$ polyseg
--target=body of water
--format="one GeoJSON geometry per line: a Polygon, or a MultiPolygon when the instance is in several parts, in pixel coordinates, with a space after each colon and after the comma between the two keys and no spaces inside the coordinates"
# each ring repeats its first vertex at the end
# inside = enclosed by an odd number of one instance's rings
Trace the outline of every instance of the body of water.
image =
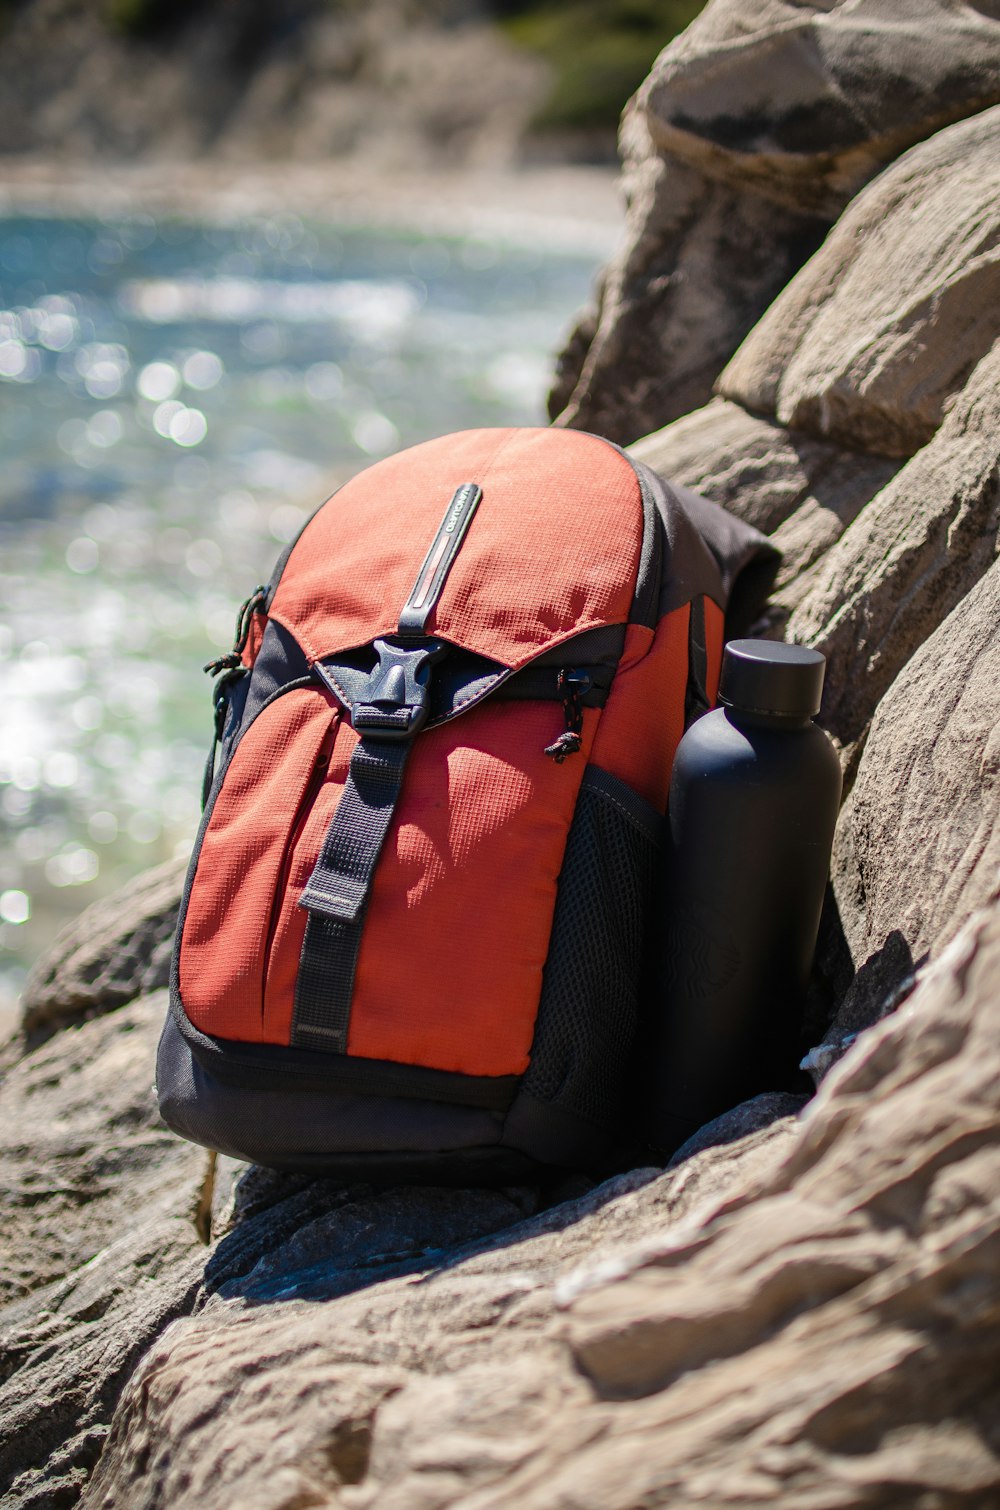
{"type": "Polygon", "coordinates": [[[63,922],[137,871],[188,849],[197,822],[200,775],[210,731],[210,692],[200,664],[231,644],[234,613],[311,510],[357,468],[406,444],[470,426],[544,422],[544,399],[554,353],[592,285],[596,257],[464,235],[451,238],[318,225],[287,214],[219,226],[134,214],[92,221],[17,216],[0,222],[0,1001],[14,999],[30,963],[63,922]]]}

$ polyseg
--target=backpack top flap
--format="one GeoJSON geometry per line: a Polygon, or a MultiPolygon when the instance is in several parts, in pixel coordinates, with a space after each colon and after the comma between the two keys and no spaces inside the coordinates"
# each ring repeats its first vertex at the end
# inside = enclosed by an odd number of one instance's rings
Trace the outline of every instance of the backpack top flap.
{"type": "Polygon", "coordinates": [[[269,617],[290,630],[312,662],[393,634],[419,574],[429,568],[429,550],[446,527],[449,505],[462,485],[476,484],[483,492],[426,623],[426,632],[514,669],[585,630],[629,621],[648,523],[641,484],[632,463],[613,446],[594,436],[569,430],[517,428],[466,431],[412,447],[359,473],[314,515],[293,547],[269,605],[269,617]]]}

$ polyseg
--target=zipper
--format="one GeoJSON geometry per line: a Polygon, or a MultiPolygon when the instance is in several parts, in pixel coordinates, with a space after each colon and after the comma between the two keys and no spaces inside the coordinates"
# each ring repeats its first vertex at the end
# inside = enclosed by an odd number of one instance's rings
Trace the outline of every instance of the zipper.
{"type": "Polygon", "coordinates": [[[297,847],[320,790],[325,782],[340,721],[339,711],[335,710],[330,726],[314,764],[293,821],[284,850],[271,908],[263,961],[261,1012],[263,1017],[268,975],[278,923],[297,847]]]}

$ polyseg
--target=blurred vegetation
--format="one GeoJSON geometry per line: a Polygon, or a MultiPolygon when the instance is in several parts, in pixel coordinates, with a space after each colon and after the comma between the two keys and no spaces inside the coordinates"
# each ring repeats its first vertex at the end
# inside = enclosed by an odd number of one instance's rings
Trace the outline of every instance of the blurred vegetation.
{"type": "Polygon", "coordinates": [[[110,29],[127,37],[141,39],[154,37],[194,13],[198,8],[194,0],[103,0],[103,13],[110,29]]]}
{"type": "MultiPolygon", "coordinates": [[[[615,127],[625,102],[641,83],[659,51],[701,11],[705,0],[485,0],[510,42],[548,61],[553,73],[553,88],[535,123],[539,131],[615,127]]],[[[205,8],[193,0],[102,0],[102,10],[110,29],[133,39],[151,39],[178,26],[205,8]]],[[[416,13],[446,11],[453,21],[461,6],[433,3],[415,6],[416,13]]],[[[325,0],[326,6],[339,10],[358,9],[353,0],[325,0]]],[[[250,0],[250,13],[274,10],[273,4],[250,0]]],[[[323,7],[300,4],[292,12],[323,7]]]]}
{"type": "Polygon", "coordinates": [[[590,128],[615,128],[625,103],[643,81],[660,50],[699,13],[705,0],[592,0],[493,0],[492,6],[507,37],[516,44],[543,57],[554,71],[553,88],[534,125],[539,131],[590,128]]]}

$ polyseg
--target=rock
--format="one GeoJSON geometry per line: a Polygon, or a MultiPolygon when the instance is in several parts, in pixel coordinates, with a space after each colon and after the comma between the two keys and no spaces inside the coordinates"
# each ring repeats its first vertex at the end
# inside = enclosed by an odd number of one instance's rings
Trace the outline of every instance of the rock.
{"type": "Polygon", "coordinates": [[[906,458],[928,442],[940,424],[947,406],[1000,335],[1000,107],[942,131],[908,153],[859,194],[821,248],[768,311],[721,376],[719,391],[750,409],[776,417],[784,425],[864,451],[906,458]]]}
{"type": "Polygon", "coordinates": [[[784,208],[709,177],[681,162],[662,158],[652,145],[642,114],[632,114],[622,127],[623,185],[627,207],[622,249],[603,271],[597,321],[588,311],[574,331],[561,358],[558,384],[549,401],[549,412],[557,424],[592,430],[625,445],[707,401],[719,372],[747,332],[821,240],[828,222],[784,208]]]}
{"type": "Polygon", "coordinates": [[[29,1036],[52,1031],[68,1022],[114,1009],[168,983],[172,940],[187,864],[185,859],[169,862],[143,873],[118,891],[92,905],[60,933],[50,950],[36,963],[25,986],[22,1001],[22,1027],[29,1036]]]}
{"type": "Polygon", "coordinates": [[[753,188],[781,204],[835,218],[849,198],[888,161],[947,122],[962,119],[1000,98],[1000,9],[995,0],[958,10],[945,0],[833,0],[761,0],[750,17],[734,0],[708,7],[663,51],[637,97],[637,108],[645,112],[655,146],[720,179],[753,188]]]}
{"type": "MultiPolygon", "coordinates": [[[[853,4],[767,0],[750,14],[737,0],[717,0],[665,49],[623,118],[621,144],[628,215],[622,249],[606,271],[596,329],[589,316],[573,337],[550,412],[561,423],[598,431],[626,444],[705,403],[724,364],[858,189],[887,163],[949,122],[963,119],[1000,100],[1000,11],[995,2],[957,9],[945,0],[863,0],[853,4]]],[[[757,387],[765,387],[785,364],[754,369],[757,387]]],[[[734,381],[722,391],[740,399],[743,387],[734,381]]],[[[771,405],[746,401],[747,408],[777,413],[771,405]]],[[[854,435],[848,447],[867,449],[854,435]]]]}
{"type": "Polygon", "coordinates": [[[996,893],[1000,882],[1000,564],[996,563],[908,662],[878,706],[853,791],[838,828],[835,874],[840,910],[851,951],[860,968],[830,1035],[833,1040],[864,1025],[883,1009],[888,994],[909,988],[916,965],[942,949],[962,920],[996,893]]]}
{"type": "MultiPolygon", "coordinates": [[[[631,1236],[655,1232],[739,1179],[748,1191],[758,1187],[791,1139],[792,1119],[783,1119],[725,1149],[710,1148],[670,1174],[637,1170],[478,1242],[425,1259],[421,1271],[334,1299],[322,1299],[323,1271],[333,1296],[342,1289],[343,1273],[336,1235],[338,1221],[354,1222],[350,1200],[329,1216],[325,1265],[301,1266],[293,1229],[281,1227],[281,1207],[271,1235],[269,1264],[290,1282],[307,1273],[308,1304],[296,1295],[263,1306],[234,1287],[215,1293],[197,1315],[167,1331],[123,1398],[111,1441],[84,1503],[141,1509],[165,1501],[180,1510],[340,1503],[341,1486],[370,1478],[373,1449],[391,1459],[397,1447],[391,1423],[382,1434],[383,1409],[400,1392],[408,1404],[402,1429],[408,1448],[441,1462],[440,1489],[462,1487],[461,1464],[471,1447],[486,1481],[501,1477],[520,1457],[519,1420],[548,1399],[549,1358],[564,1356],[552,1295],[554,1282],[575,1264],[631,1236]],[[491,1424],[453,1438],[438,1431],[440,1409],[451,1411],[464,1391],[477,1414],[493,1379],[491,1424]],[[297,1404],[290,1414],[284,1408],[290,1390],[297,1404]],[[282,1431],[272,1429],[276,1411],[281,1413],[282,1431]]],[[[580,1390],[569,1369],[568,1389],[580,1390]]],[[[376,1226],[369,1253],[381,1240],[376,1226]]]]}
{"type": "Polygon", "coordinates": [[[203,1263],[213,1164],[210,1154],[176,1139],[160,1122],[152,1092],[154,1050],[166,1005],[165,991],[67,1030],[24,1057],[9,1070],[0,1089],[0,1179],[5,1217],[0,1233],[0,1491],[4,1507],[73,1504],[97,1456],[120,1388],[153,1338],[194,1300],[203,1263]]]}
{"type": "Polygon", "coordinates": [[[1000,547],[1000,341],[977,366],[931,443],[913,457],[862,511],[815,568],[812,582],[788,620],[787,637],[822,650],[828,659],[822,720],[845,746],[862,740],[878,703],[904,665],[989,568],[1000,547]]]}
{"type": "Polygon", "coordinates": [[[785,618],[803,589],[795,586],[898,470],[898,462],[848,451],[751,414],[735,403],[718,399],[631,445],[628,452],[664,476],[694,489],[771,536],[784,556],[778,579],[785,618]]]}
{"type": "Polygon", "coordinates": [[[675,1506],[990,1503],[1000,1488],[1000,1456],[994,1428],[1000,1399],[993,1362],[1000,1339],[1000,1201],[995,1182],[995,1145],[1000,1126],[1000,906],[977,916],[925,977],[905,1008],[858,1043],[799,1122],[787,1120],[726,1149],[711,1149],[664,1175],[627,1177],[465,1250],[422,1274],[396,1278],[346,1297],[254,1305],[214,1296],[196,1316],[176,1322],[154,1345],[123,1395],[105,1451],[83,1503],[95,1510],[240,1506],[265,1510],[293,1504],[387,1510],[458,1505],[627,1510],[638,1504],[675,1506]],[[728,1179],[722,1190],[699,1189],[699,1170],[723,1159],[728,1179]]]}

